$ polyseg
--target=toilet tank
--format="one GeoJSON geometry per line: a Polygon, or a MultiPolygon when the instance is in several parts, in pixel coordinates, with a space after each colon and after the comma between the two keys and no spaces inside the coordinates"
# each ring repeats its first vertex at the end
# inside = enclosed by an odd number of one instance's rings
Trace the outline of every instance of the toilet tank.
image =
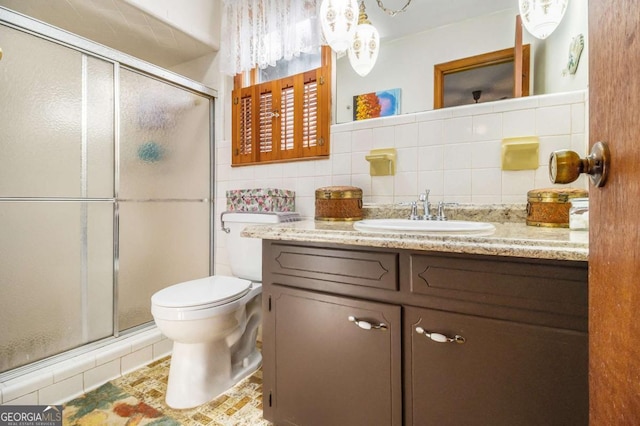
{"type": "Polygon", "coordinates": [[[284,222],[296,221],[300,220],[299,214],[295,212],[223,212],[221,216],[222,228],[227,234],[227,244],[226,248],[230,266],[233,276],[254,281],[262,281],[262,239],[256,238],[247,238],[240,235],[241,231],[248,225],[263,224],[272,224],[284,222]]]}

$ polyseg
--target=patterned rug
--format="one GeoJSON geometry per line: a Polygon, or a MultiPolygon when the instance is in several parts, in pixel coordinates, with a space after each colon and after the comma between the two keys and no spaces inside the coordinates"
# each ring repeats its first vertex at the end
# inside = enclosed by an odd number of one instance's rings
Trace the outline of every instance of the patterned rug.
{"type": "Polygon", "coordinates": [[[140,425],[167,426],[186,425],[245,426],[272,425],[262,418],[262,370],[258,371],[212,401],[196,408],[184,410],[173,410],[164,403],[164,395],[167,386],[170,358],[167,357],[117,379],[65,404],[63,412],[63,424],[80,426],[101,425],[140,425]]]}

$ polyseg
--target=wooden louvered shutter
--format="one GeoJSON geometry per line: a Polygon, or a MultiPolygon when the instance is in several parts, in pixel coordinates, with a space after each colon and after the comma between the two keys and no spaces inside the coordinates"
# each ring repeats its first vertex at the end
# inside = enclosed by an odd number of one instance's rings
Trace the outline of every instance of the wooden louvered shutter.
{"type": "Polygon", "coordinates": [[[280,80],[280,108],[279,131],[280,139],[279,148],[280,152],[279,157],[282,159],[299,158],[299,150],[296,145],[297,135],[297,122],[299,113],[296,113],[296,106],[298,103],[296,93],[295,75],[294,77],[285,78],[280,80]]]}
{"type": "Polygon", "coordinates": [[[318,83],[315,72],[304,73],[304,81],[302,89],[302,95],[303,99],[302,106],[302,146],[304,151],[313,150],[318,144],[318,129],[317,124],[318,102],[318,83]]]}
{"type": "Polygon", "coordinates": [[[252,163],[256,161],[256,153],[254,147],[255,132],[254,119],[254,86],[245,88],[234,90],[232,94],[233,103],[232,112],[232,127],[233,131],[232,138],[232,163],[237,164],[252,163]]]}
{"type": "Polygon", "coordinates": [[[324,157],[329,155],[330,114],[331,104],[330,84],[331,68],[331,49],[325,45],[322,49],[322,66],[314,70],[240,89],[245,84],[253,84],[256,78],[256,71],[252,71],[249,80],[248,75],[237,75],[234,80],[232,116],[232,165],[241,165],[290,160],[301,158],[324,157]]]}
{"type": "Polygon", "coordinates": [[[328,136],[329,126],[329,113],[330,105],[328,102],[329,97],[328,88],[329,84],[325,84],[326,80],[322,73],[323,68],[303,73],[303,84],[301,88],[302,104],[301,140],[302,156],[309,157],[325,155],[329,154],[328,136]]]}
{"type": "Polygon", "coordinates": [[[271,82],[258,85],[258,93],[259,93],[257,129],[258,135],[258,147],[259,151],[258,155],[259,161],[269,161],[278,158],[276,154],[277,134],[275,131],[275,122],[277,121],[279,114],[277,107],[277,101],[274,99],[277,92],[274,88],[275,84],[271,82]]]}

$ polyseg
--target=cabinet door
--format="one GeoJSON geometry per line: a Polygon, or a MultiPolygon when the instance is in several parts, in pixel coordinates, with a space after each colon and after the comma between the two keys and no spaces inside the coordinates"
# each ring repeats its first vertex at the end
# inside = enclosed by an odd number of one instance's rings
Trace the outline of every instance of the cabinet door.
{"type": "Polygon", "coordinates": [[[405,338],[407,390],[406,415],[408,424],[422,425],[588,425],[588,353],[586,333],[537,326],[418,308],[406,308],[405,313],[405,338]],[[428,332],[438,333],[452,337],[458,335],[464,337],[464,343],[449,342],[439,343],[416,331],[417,326],[428,332]]]}
{"type": "Polygon", "coordinates": [[[400,331],[401,311],[399,306],[362,301],[276,286],[266,286],[265,292],[264,345],[264,372],[265,418],[279,424],[312,425],[386,425],[400,425],[402,420],[401,397],[401,348],[400,331]],[[367,323],[376,326],[384,323],[384,328],[366,329],[367,323]],[[362,321],[359,327],[350,317],[362,321]]]}

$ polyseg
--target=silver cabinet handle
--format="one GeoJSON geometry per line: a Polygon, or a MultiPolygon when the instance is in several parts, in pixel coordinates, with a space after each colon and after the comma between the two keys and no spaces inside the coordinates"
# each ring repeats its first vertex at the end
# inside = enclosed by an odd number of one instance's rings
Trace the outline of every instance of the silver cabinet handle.
{"type": "Polygon", "coordinates": [[[360,320],[353,316],[349,316],[348,319],[349,321],[353,322],[359,327],[366,330],[376,329],[383,330],[387,330],[387,325],[383,323],[377,324],[370,324],[372,323],[366,321],[360,320]]]}
{"type": "Polygon", "coordinates": [[[434,341],[440,343],[451,343],[453,342],[461,344],[465,343],[466,339],[462,336],[456,335],[452,338],[439,333],[428,332],[421,327],[416,327],[415,330],[418,334],[422,334],[434,341]]]}

